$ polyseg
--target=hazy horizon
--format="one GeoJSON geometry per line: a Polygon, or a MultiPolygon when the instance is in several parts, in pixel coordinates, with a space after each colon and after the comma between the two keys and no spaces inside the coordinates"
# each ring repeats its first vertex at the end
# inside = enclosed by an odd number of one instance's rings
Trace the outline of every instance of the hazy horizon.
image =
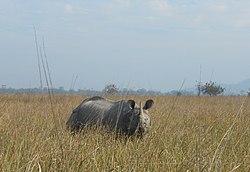
{"type": "MultiPolygon", "coordinates": [[[[17,1],[2,0],[0,8],[0,44],[1,48],[0,55],[0,85],[5,85],[16,88],[39,87],[40,85],[35,42],[33,28],[36,27],[39,44],[42,44],[42,38],[44,38],[51,75],[54,87],[62,86],[66,89],[71,87],[73,79],[75,89],[85,88],[101,90],[109,83],[114,83],[120,88],[142,88],[163,91],[175,90],[179,89],[185,79],[184,88],[193,87],[200,79],[204,82],[212,80],[218,83],[232,84],[250,78],[250,24],[250,1],[244,0],[222,0],[218,1],[214,0],[207,1],[189,0],[174,1],[170,0],[140,0],[134,1],[130,0],[84,1],[77,0],[67,1],[17,1]]],[[[46,86],[44,76],[42,85],[46,86]]]]}

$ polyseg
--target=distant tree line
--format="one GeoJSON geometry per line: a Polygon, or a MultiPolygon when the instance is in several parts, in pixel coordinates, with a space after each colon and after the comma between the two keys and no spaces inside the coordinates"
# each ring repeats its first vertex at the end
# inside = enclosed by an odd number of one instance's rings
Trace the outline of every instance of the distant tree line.
{"type": "MultiPolygon", "coordinates": [[[[100,94],[100,91],[98,91],[90,89],[83,89],[73,90],[75,89],[66,90],[62,87],[58,87],[60,88],[50,88],[50,90],[52,93],[59,94],[80,94],[95,95],[100,94]]],[[[12,88],[0,88],[0,93],[46,93],[48,92],[48,88],[44,87],[46,88],[22,88],[18,89],[12,88]]]]}
{"type": "MultiPolygon", "coordinates": [[[[180,91],[174,90],[168,92],[164,92],[152,90],[148,90],[144,88],[136,89],[138,90],[132,89],[128,89],[126,88],[120,89],[114,84],[107,84],[104,88],[103,90],[97,91],[99,90],[87,89],[73,89],[65,90],[64,87],[54,88],[50,88],[50,91],[55,94],[74,94],[95,95],[138,95],[151,96],[149,95],[158,96],[194,96],[198,95],[199,96],[204,95],[215,96],[223,94],[225,90],[225,88],[224,88],[218,84],[214,83],[216,82],[208,81],[210,82],[203,83],[199,82],[196,86],[196,91],[178,90],[180,91]]],[[[5,86],[7,85],[3,85],[0,89],[0,93],[46,93],[48,92],[48,88],[19,88],[21,89],[9,88],[5,86]]],[[[250,96],[250,89],[247,93],[248,96],[250,96]]],[[[232,95],[236,95],[234,94],[229,94],[232,95]]]]}
{"type": "MultiPolygon", "coordinates": [[[[122,89],[118,89],[115,85],[111,84],[112,85],[107,85],[104,89],[100,91],[91,89],[73,89],[67,90],[62,87],[56,88],[50,88],[50,91],[55,94],[75,94],[94,95],[142,95],[147,96],[151,95],[156,96],[171,96],[182,95],[191,96],[195,95],[195,93],[190,91],[175,91],[175,90],[168,92],[165,93],[160,91],[148,90],[143,88],[135,90],[136,89],[128,89],[126,88],[122,89]]],[[[0,93],[9,93],[13,94],[18,93],[46,93],[48,92],[48,88],[42,88],[44,89],[38,88],[22,88],[18,89],[12,88],[0,88],[0,93]]]]}

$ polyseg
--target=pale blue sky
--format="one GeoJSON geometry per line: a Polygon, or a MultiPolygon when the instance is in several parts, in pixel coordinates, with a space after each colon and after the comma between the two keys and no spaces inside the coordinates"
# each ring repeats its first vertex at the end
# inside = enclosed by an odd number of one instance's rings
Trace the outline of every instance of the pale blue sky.
{"type": "Polygon", "coordinates": [[[207,81],[211,79],[219,83],[236,83],[250,77],[250,0],[244,0],[151,0],[98,0],[94,1],[86,0],[45,0],[41,1],[21,0],[1,0],[0,4],[0,84],[18,88],[23,87],[39,87],[39,79],[33,26],[37,27],[39,43],[44,36],[53,83],[54,87],[63,86],[69,89],[73,75],[77,77],[75,88],[85,88],[102,89],[106,83],[115,83],[118,87],[135,88],[142,88],[166,91],[179,88],[185,78],[184,88],[193,87],[200,76],[200,64],[202,68],[202,81],[207,81]]]}

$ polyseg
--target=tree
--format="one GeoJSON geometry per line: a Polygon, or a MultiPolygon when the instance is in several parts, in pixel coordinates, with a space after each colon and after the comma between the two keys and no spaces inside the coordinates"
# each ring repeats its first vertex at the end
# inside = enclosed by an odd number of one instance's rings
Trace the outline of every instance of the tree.
{"type": "Polygon", "coordinates": [[[203,94],[211,96],[215,96],[220,94],[224,92],[225,90],[226,89],[220,86],[221,85],[216,85],[216,83],[211,81],[206,83],[204,84],[206,85],[202,85],[200,88],[200,90],[203,94]]]}
{"type": "Polygon", "coordinates": [[[104,90],[103,90],[106,95],[116,95],[118,93],[118,89],[115,84],[109,84],[105,86],[104,90]]]}

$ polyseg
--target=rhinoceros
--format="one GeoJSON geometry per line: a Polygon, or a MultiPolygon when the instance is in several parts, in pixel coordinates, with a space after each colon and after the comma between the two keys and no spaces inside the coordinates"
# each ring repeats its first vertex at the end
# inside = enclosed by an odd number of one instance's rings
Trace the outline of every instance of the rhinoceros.
{"type": "Polygon", "coordinates": [[[148,99],[143,107],[141,102],[139,107],[134,100],[126,100],[114,101],[103,98],[104,97],[94,96],[94,97],[83,100],[79,106],[74,109],[66,124],[69,129],[74,133],[80,131],[85,127],[91,125],[102,125],[118,133],[122,133],[127,136],[136,135],[142,137],[146,133],[148,133],[151,128],[151,121],[150,116],[148,111],[153,105],[155,101],[148,99]]]}

